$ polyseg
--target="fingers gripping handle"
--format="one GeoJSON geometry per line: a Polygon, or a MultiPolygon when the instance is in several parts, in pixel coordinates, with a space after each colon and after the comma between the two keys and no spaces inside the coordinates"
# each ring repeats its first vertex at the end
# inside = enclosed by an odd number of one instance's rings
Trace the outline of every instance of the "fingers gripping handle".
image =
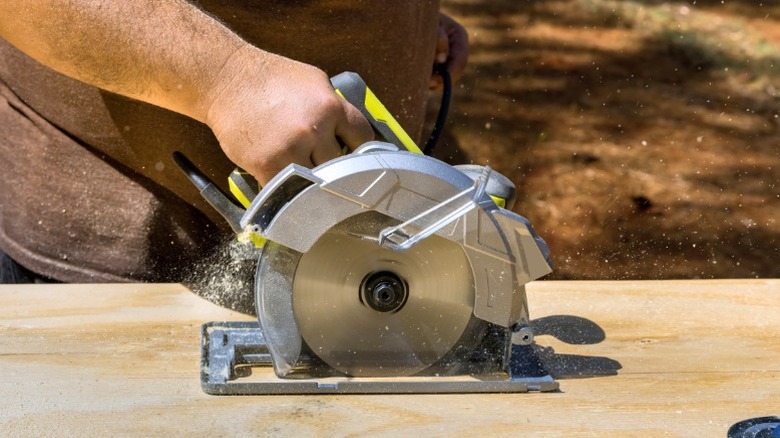
{"type": "MultiPolygon", "coordinates": [[[[349,72],[344,72],[331,78],[331,82],[335,90],[339,95],[361,111],[371,124],[374,129],[386,140],[405,150],[417,153],[423,153],[368,87],[357,73],[349,72]]],[[[251,175],[240,169],[235,169],[229,179],[230,189],[235,198],[246,208],[258,192],[259,187],[255,179],[251,175]]]]}

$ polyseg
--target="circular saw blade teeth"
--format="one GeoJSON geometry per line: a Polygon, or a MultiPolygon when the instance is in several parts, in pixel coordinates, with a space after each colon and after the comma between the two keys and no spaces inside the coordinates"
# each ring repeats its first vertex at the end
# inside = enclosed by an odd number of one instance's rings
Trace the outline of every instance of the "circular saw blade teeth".
{"type": "Polygon", "coordinates": [[[469,261],[459,244],[438,236],[432,236],[405,252],[396,252],[380,246],[376,242],[361,236],[375,236],[392,220],[374,213],[367,213],[349,219],[323,235],[311,249],[301,257],[293,283],[293,312],[302,336],[314,354],[336,370],[352,376],[400,376],[416,374],[438,361],[456,345],[466,329],[472,316],[474,300],[474,283],[469,261]],[[378,310],[366,303],[365,282],[376,275],[399,279],[406,290],[403,304],[387,310],[378,310]]]}

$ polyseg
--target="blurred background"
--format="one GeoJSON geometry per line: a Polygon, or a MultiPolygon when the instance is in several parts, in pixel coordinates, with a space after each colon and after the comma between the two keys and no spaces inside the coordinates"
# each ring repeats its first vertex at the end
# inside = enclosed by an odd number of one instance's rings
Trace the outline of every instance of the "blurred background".
{"type": "MultiPolygon", "coordinates": [[[[514,181],[520,193],[514,211],[528,218],[551,247],[556,279],[639,279],[780,277],[780,14],[780,2],[725,0],[676,2],[641,0],[443,0],[443,9],[468,29],[471,46],[470,63],[462,80],[455,87],[448,125],[434,155],[452,164],[471,163],[488,164],[514,181]]],[[[429,103],[429,120],[434,117],[440,96],[433,94],[429,103]]]]}

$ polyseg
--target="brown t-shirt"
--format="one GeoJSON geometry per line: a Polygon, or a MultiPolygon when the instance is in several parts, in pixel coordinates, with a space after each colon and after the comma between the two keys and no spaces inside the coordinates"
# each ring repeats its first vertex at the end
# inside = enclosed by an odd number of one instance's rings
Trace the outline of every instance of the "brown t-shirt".
{"type": "MultiPolygon", "coordinates": [[[[221,218],[209,207],[171,161],[171,152],[180,149],[214,180],[222,185],[233,166],[222,152],[209,128],[184,116],[91,87],[50,70],[0,39],[0,248],[24,266],[37,273],[67,282],[126,281],[180,281],[190,262],[204,255],[228,229],[221,218]]],[[[334,0],[277,0],[264,2],[201,0],[198,5],[260,48],[320,67],[331,76],[346,70],[358,72],[412,136],[419,136],[436,32],[438,2],[423,0],[389,2],[334,0]]]]}

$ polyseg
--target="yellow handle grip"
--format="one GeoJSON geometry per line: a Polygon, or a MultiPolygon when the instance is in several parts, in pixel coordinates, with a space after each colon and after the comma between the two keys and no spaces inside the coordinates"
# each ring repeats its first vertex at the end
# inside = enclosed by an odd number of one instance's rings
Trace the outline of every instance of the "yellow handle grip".
{"type": "Polygon", "coordinates": [[[366,84],[358,74],[351,72],[344,72],[331,78],[331,82],[337,93],[351,104],[360,110],[378,134],[386,141],[394,144],[404,150],[422,155],[422,151],[400,125],[366,84]]]}

